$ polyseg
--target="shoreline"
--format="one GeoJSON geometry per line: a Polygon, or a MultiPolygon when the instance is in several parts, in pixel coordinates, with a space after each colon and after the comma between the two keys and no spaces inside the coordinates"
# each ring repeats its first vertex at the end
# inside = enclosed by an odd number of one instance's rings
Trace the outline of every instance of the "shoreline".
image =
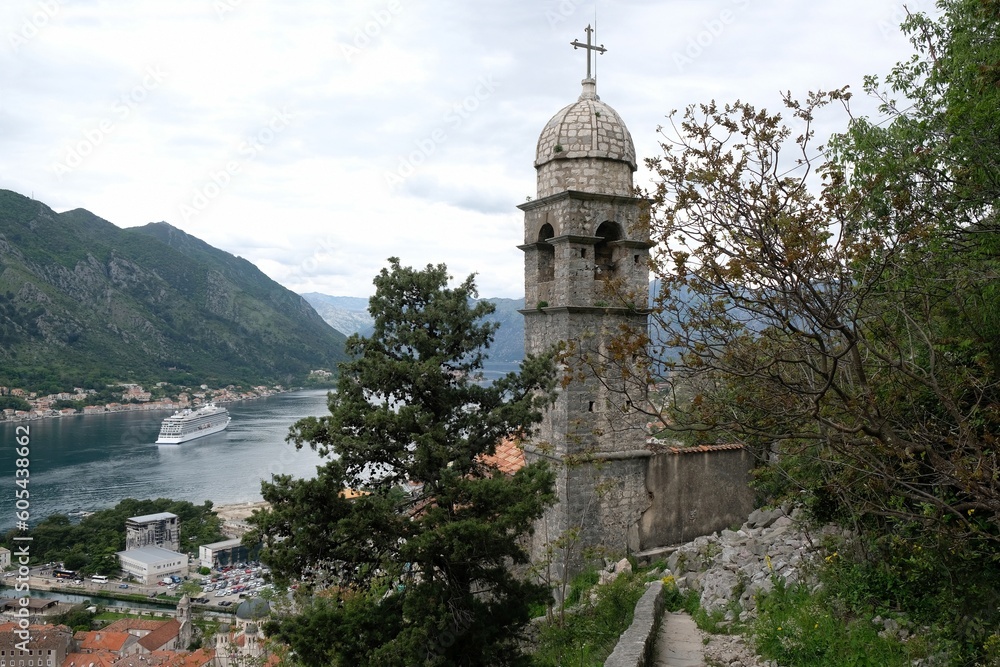
{"type": "Polygon", "coordinates": [[[242,522],[254,513],[254,511],[264,509],[269,507],[269,503],[263,500],[253,500],[239,503],[228,503],[217,505],[213,502],[212,511],[222,520],[224,525],[228,522],[242,522]]]}
{"type": "Polygon", "coordinates": [[[267,392],[248,396],[228,397],[195,403],[182,404],[171,401],[172,405],[163,405],[159,402],[121,403],[104,404],[103,406],[84,406],[88,407],[103,407],[103,410],[64,412],[53,410],[48,410],[40,413],[34,410],[29,412],[21,411],[10,416],[6,416],[0,410],[0,424],[33,422],[51,419],[60,419],[66,417],[91,416],[95,415],[102,416],[113,414],[136,412],[174,412],[186,408],[200,406],[207,402],[222,404],[229,404],[238,402],[262,399],[285,393],[303,390],[306,387],[282,388],[270,388],[267,392]]]}

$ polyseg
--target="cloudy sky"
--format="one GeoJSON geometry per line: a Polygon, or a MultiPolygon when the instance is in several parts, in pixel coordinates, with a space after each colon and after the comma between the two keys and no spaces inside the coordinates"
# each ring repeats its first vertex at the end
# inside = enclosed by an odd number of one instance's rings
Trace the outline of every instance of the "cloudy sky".
{"type": "MultiPolygon", "coordinates": [[[[535,194],[533,155],[539,132],[554,113],[577,98],[585,71],[585,53],[570,46],[596,18],[594,0],[293,0],[3,0],[0,10],[0,187],[35,197],[58,211],[85,208],[123,228],[161,220],[254,263],[276,281],[295,291],[368,297],[372,278],[392,255],[413,266],[443,262],[458,279],[475,271],[482,296],[523,296],[521,201],[535,194]]],[[[781,91],[805,92],[849,85],[859,94],[863,75],[884,72],[912,51],[897,27],[905,12],[902,0],[598,0],[596,40],[609,50],[597,59],[598,93],[628,124],[640,159],[658,153],[656,129],[670,111],[697,102],[744,100],[778,110],[781,91]]],[[[854,108],[877,118],[874,105],[856,98],[854,108]]],[[[909,8],[930,9],[930,0],[910,0],[909,8]]],[[[641,168],[635,182],[648,186],[651,176],[641,168]]],[[[839,129],[835,113],[822,131],[839,129]]]]}

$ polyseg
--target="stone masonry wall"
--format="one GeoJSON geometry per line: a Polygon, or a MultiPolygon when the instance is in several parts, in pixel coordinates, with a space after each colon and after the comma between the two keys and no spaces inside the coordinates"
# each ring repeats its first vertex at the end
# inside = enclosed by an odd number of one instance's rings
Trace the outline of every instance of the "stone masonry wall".
{"type": "Polygon", "coordinates": [[[537,169],[537,191],[539,196],[545,196],[566,190],[573,190],[630,196],[633,183],[633,169],[627,163],[591,157],[580,157],[570,160],[564,159],[550,161],[537,169]]]}
{"type": "Polygon", "coordinates": [[[754,508],[754,496],[749,484],[753,458],[744,448],[702,451],[681,450],[661,453],[650,459],[646,475],[646,486],[651,499],[650,507],[643,515],[639,526],[640,550],[683,543],[700,535],[704,535],[740,524],[754,508]]]}

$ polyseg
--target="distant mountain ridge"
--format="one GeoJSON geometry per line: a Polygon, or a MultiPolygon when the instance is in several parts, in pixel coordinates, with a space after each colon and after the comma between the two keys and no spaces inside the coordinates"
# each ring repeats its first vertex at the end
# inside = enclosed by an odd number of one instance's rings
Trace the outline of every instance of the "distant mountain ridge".
{"type": "MultiPolygon", "coordinates": [[[[487,298],[496,308],[495,313],[486,319],[501,324],[489,352],[489,361],[493,363],[516,363],[524,358],[524,327],[523,316],[518,310],[523,309],[524,299],[487,298]]],[[[370,335],[373,329],[373,319],[368,312],[368,299],[353,297],[333,296],[313,292],[300,295],[310,303],[324,320],[339,331],[349,335],[355,333],[365,336],[370,335]]]]}
{"type": "Polygon", "coordinates": [[[0,190],[0,386],[83,386],[103,378],[216,383],[279,382],[285,384],[300,383],[311,369],[334,369],[343,358],[344,335],[328,325],[304,299],[270,279],[247,260],[231,255],[163,222],[124,230],[82,208],[58,214],[42,203],[7,190],[0,190]]]}

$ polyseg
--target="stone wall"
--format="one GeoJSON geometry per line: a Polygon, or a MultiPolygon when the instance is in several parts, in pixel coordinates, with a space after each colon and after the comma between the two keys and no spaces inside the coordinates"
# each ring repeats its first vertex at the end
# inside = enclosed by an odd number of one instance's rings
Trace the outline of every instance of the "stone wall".
{"type": "Polygon", "coordinates": [[[535,527],[531,550],[534,563],[552,562],[547,571],[550,579],[559,581],[567,570],[570,576],[598,557],[615,558],[679,544],[691,539],[741,524],[753,508],[753,494],[748,484],[752,457],[740,447],[728,449],[709,448],[702,452],[652,454],[648,451],[612,452],[594,452],[565,459],[561,453],[526,449],[526,460],[546,459],[557,473],[556,483],[557,503],[535,527]]]}
{"type": "Polygon", "coordinates": [[[553,581],[560,581],[567,572],[571,577],[588,563],[599,562],[601,558],[619,558],[630,552],[636,552],[638,545],[637,521],[650,504],[644,483],[646,459],[637,457],[577,459],[568,463],[526,449],[526,460],[530,462],[543,457],[556,472],[557,504],[549,509],[534,528],[531,549],[532,560],[536,565],[548,563],[544,576],[553,581]]]}
{"type": "Polygon", "coordinates": [[[753,490],[749,487],[750,472],[754,464],[753,457],[742,446],[723,446],[686,449],[673,449],[650,458],[646,471],[646,488],[650,497],[650,506],[643,514],[638,527],[639,551],[683,543],[696,537],[741,524],[754,508],[753,490]]]}
{"type": "Polygon", "coordinates": [[[662,618],[664,609],[662,581],[653,581],[636,605],[632,624],[621,636],[614,650],[605,663],[605,667],[652,667],[655,663],[655,653],[656,634],[662,618]]]}
{"type": "Polygon", "coordinates": [[[539,167],[537,171],[537,191],[539,198],[569,190],[574,190],[628,196],[632,194],[633,168],[627,163],[598,158],[574,157],[568,152],[555,153],[555,156],[566,155],[569,159],[553,161],[539,167]]]}

